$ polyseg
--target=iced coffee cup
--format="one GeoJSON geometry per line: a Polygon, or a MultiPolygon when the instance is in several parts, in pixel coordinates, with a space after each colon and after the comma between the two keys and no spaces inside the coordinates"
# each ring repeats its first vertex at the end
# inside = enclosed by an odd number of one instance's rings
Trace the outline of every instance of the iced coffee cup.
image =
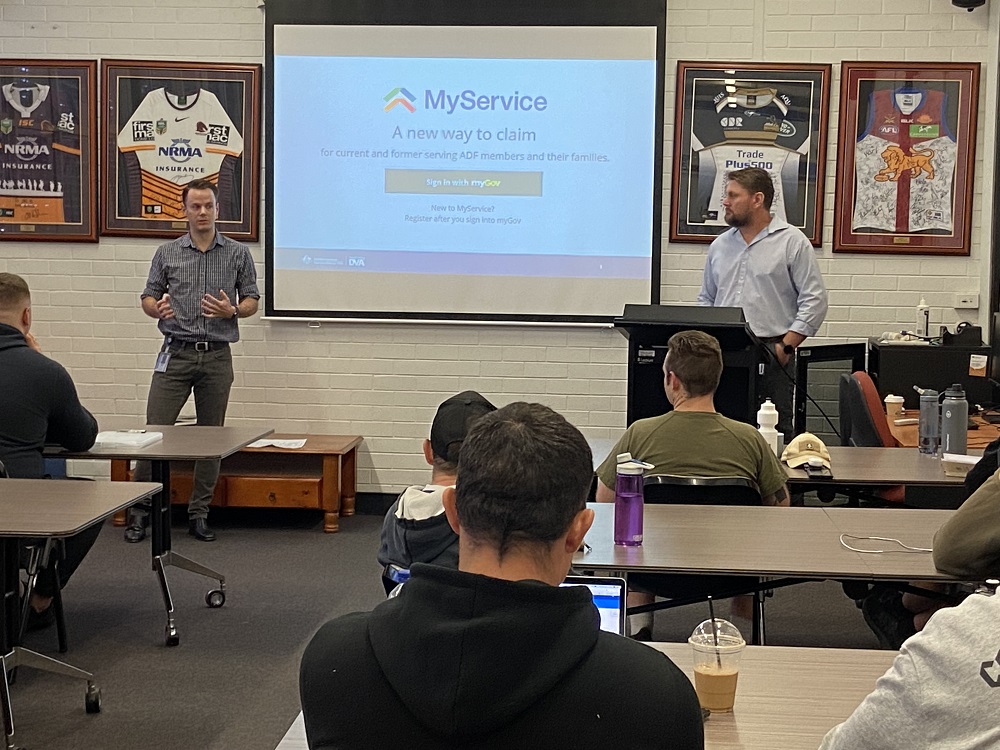
{"type": "Polygon", "coordinates": [[[726,620],[716,619],[714,629],[711,620],[704,621],[692,633],[689,643],[693,648],[695,688],[701,706],[715,712],[724,712],[733,710],[741,657],[747,643],[736,627],[726,620]]]}

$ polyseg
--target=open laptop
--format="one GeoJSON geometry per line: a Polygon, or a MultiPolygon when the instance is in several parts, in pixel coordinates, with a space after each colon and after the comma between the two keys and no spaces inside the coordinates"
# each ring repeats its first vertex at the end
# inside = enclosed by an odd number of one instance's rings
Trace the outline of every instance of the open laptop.
{"type": "Polygon", "coordinates": [[[600,626],[602,630],[626,636],[626,616],[627,612],[626,595],[627,590],[626,581],[621,578],[590,576],[568,576],[560,586],[586,586],[591,592],[594,603],[600,613],[600,626]]]}

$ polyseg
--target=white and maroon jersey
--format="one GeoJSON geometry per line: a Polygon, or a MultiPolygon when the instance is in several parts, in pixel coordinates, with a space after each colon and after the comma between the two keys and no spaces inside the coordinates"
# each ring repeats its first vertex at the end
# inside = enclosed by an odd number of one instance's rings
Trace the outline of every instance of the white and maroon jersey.
{"type": "Polygon", "coordinates": [[[857,141],[855,151],[855,195],[852,227],[854,231],[870,229],[901,233],[935,230],[953,231],[952,189],[958,146],[946,122],[946,97],[942,91],[903,88],[894,90],[884,89],[873,91],[869,98],[869,117],[865,130],[857,141]]]}
{"type": "MultiPolygon", "coordinates": [[[[137,156],[141,180],[141,217],[153,219],[185,219],[181,198],[183,187],[195,179],[206,179],[218,184],[220,171],[227,156],[239,157],[244,150],[243,138],[214,93],[203,89],[189,95],[176,95],[160,88],[149,92],[119,132],[118,145],[120,152],[137,156]]],[[[219,203],[224,203],[229,198],[220,194],[219,203]]]]}
{"type": "Polygon", "coordinates": [[[0,222],[61,223],[80,221],[80,146],[79,93],[27,79],[0,85],[0,222]]]}

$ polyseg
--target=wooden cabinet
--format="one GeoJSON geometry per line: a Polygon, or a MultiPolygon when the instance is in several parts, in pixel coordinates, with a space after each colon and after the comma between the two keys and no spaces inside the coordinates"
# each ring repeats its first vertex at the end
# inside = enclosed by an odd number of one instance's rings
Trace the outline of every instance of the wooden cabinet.
{"type": "MultiPolygon", "coordinates": [[[[246,448],[222,460],[219,480],[213,494],[212,505],[218,507],[263,507],[319,509],[324,510],[324,531],[330,533],[339,531],[339,515],[354,515],[356,488],[356,451],[364,438],[358,436],[274,434],[266,438],[270,440],[288,440],[307,439],[302,449],[260,448],[246,448]]],[[[172,462],[170,474],[170,496],[172,504],[186,504],[190,496],[193,480],[193,462],[172,462]]],[[[112,479],[126,478],[126,461],[114,461],[112,468],[112,479]]],[[[116,524],[125,525],[123,513],[121,519],[116,516],[116,524]]]]}

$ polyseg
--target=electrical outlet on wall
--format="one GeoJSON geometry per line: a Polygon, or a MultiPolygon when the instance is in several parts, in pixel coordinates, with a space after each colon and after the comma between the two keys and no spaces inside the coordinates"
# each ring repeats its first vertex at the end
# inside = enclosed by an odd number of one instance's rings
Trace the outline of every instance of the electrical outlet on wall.
{"type": "Polygon", "coordinates": [[[958,293],[956,296],[955,309],[979,309],[979,293],[958,293]]]}

